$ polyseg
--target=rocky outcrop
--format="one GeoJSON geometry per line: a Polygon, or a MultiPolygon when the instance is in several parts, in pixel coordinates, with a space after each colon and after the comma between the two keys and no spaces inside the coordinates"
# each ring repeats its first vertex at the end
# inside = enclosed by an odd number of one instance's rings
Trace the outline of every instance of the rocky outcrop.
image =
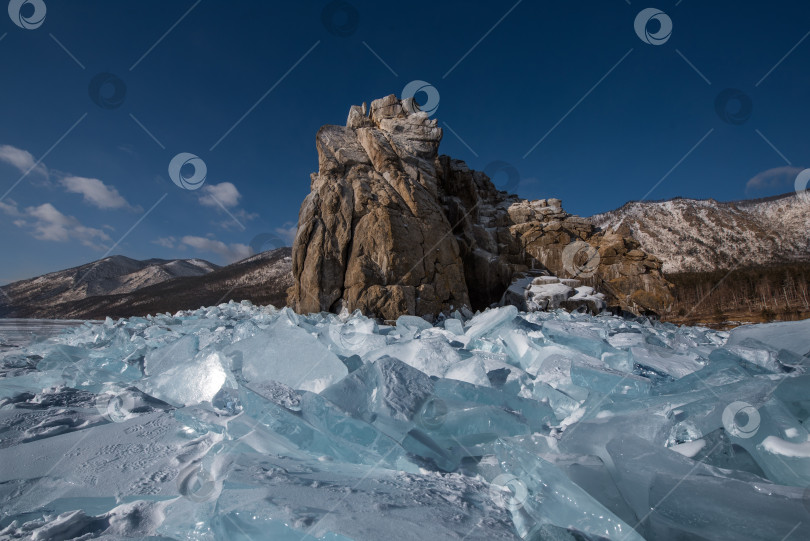
{"type": "Polygon", "coordinates": [[[311,192],[302,203],[293,251],[293,287],[289,290],[288,304],[300,312],[356,310],[387,320],[406,313],[431,317],[466,305],[478,309],[499,301],[516,277],[532,269],[546,270],[562,278],[576,278],[606,294],[609,304],[635,312],[663,312],[672,301],[670,286],[660,274],[660,261],[640,250],[637,242],[618,231],[603,234],[584,219],[566,213],[557,199],[527,201],[496,189],[484,173],[469,169],[464,162],[437,154],[443,131],[411,99],[399,100],[392,95],[366,105],[351,107],[346,127],[325,126],[316,134],[320,172],[311,176],[311,192]]]}

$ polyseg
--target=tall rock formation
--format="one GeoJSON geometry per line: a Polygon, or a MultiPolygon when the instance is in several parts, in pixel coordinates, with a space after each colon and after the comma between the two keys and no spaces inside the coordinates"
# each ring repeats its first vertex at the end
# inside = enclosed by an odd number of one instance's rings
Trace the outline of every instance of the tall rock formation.
{"type": "Polygon", "coordinates": [[[302,203],[293,251],[293,286],[289,291],[289,305],[299,312],[354,310],[389,320],[406,313],[431,317],[466,305],[478,310],[498,301],[513,279],[532,268],[545,269],[561,277],[579,278],[607,294],[610,304],[634,312],[663,312],[672,302],[669,285],[660,273],[660,261],[640,250],[638,243],[621,231],[600,232],[586,220],[566,213],[557,199],[527,201],[496,189],[484,173],[470,170],[464,162],[437,154],[443,131],[412,99],[400,100],[392,95],[372,102],[369,112],[365,105],[351,108],[346,126],[323,126],[316,136],[320,172],[311,176],[311,192],[302,203]]]}

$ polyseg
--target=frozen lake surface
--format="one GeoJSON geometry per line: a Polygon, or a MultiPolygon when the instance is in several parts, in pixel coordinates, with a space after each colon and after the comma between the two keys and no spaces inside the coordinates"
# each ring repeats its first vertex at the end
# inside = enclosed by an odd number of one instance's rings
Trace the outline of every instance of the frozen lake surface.
{"type": "Polygon", "coordinates": [[[145,539],[300,540],[681,539],[810,539],[810,380],[810,320],[743,327],[728,332],[612,317],[554,312],[518,313],[514,306],[454,317],[434,326],[416,317],[401,317],[395,326],[383,326],[358,314],[300,316],[286,310],[232,303],[179,314],[101,322],[0,320],[0,539],[145,539]]]}
{"type": "Polygon", "coordinates": [[[39,338],[46,338],[58,335],[68,329],[81,325],[84,321],[68,320],[24,319],[0,319],[0,348],[8,349],[10,347],[17,347],[24,346],[39,338]]]}

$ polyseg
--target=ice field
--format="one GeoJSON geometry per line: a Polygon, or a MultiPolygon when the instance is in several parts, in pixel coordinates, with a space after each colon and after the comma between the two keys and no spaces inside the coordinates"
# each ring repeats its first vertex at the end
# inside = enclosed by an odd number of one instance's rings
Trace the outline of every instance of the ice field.
{"type": "Polygon", "coordinates": [[[53,326],[33,321],[5,321],[0,327],[0,539],[440,540],[542,539],[553,540],[728,539],[810,539],[810,377],[810,320],[739,327],[731,332],[561,311],[520,313],[511,305],[477,314],[459,313],[434,325],[406,315],[389,327],[357,314],[300,316],[287,309],[232,303],[178,314],[53,326]]]}

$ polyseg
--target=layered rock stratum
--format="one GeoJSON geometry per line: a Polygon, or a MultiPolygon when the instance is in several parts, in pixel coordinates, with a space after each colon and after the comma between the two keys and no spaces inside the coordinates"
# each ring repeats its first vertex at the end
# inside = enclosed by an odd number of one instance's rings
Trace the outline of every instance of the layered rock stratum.
{"type": "Polygon", "coordinates": [[[661,274],[661,261],[640,249],[639,243],[621,228],[603,233],[587,220],[564,212],[559,199],[528,200],[496,189],[487,175],[438,152],[443,130],[412,99],[400,100],[392,94],[367,105],[351,107],[346,126],[324,125],[316,136],[320,171],[311,175],[311,191],[300,207],[297,235],[293,247],[293,286],[289,289],[288,304],[301,313],[360,309],[364,314],[388,320],[407,314],[431,317],[467,306],[478,310],[500,301],[510,284],[534,270],[545,270],[562,278],[577,278],[605,294],[611,306],[636,313],[664,313],[672,303],[671,286],[661,274]]]}

